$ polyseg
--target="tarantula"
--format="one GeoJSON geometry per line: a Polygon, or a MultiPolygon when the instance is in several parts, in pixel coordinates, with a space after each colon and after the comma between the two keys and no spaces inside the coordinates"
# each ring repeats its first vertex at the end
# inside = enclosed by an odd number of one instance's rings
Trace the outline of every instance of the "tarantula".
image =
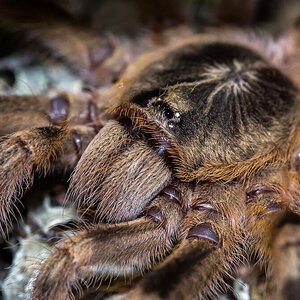
{"type": "MultiPolygon", "coordinates": [[[[75,95],[67,93],[50,98],[39,96],[1,96],[0,101],[0,129],[2,137],[0,143],[0,227],[3,237],[10,229],[12,210],[23,189],[30,188],[35,173],[63,172],[73,170],[65,202],[74,204],[83,215],[93,210],[93,219],[78,226],[73,235],[57,243],[52,252],[42,263],[26,288],[30,299],[71,299],[79,282],[91,282],[96,279],[122,277],[129,279],[148,272],[124,297],[124,299],[192,299],[213,297],[226,286],[226,278],[233,276],[236,268],[246,255],[256,254],[263,265],[268,265],[278,287],[273,296],[277,299],[299,299],[299,275],[288,271],[291,264],[299,264],[297,227],[299,214],[300,178],[299,174],[300,140],[298,57],[299,48],[296,29],[275,40],[264,37],[253,37],[239,31],[219,31],[191,36],[144,55],[129,67],[112,73],[123,75],[108,89],[75,95]],[[284,252],[291,253],[292,260],[282,263],[284,252]]],[[[102,53],[90,63],[90,73],[82,71],[85,78],[98,78],[93,71],[105,68],[112,53],[112,45],[101,42],[102,53]]]]}

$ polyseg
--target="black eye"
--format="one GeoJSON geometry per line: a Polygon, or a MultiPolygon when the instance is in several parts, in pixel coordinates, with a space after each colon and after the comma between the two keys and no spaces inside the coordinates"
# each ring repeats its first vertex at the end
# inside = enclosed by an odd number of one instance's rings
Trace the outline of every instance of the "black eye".
{"type": "Polygon", "coordinates": [[[172,109],[170,108],[168,104],[162,101],[159,101],[155,103],[155,106],[163,112],[164,116],[168,119],[172,119],[174,117],[174,113],[172,109]]]}
{"type": "Polygon", "coordinates": [[[174,117],[174,113],[170,108],[166,108],[164,111],[164,114],[167,119],[172,119],[174,117]]]}

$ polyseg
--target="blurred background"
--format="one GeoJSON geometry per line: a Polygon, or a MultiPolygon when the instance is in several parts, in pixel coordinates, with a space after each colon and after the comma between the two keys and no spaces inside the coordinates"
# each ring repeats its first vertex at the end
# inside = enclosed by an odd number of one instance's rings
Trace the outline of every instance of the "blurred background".
{"type": "MultiPolygon", "coordinates": [[[[72,25],[77,26],[84,30],[89,30],[101,37],[108,38],[112,44],[121,45],[124,50],[123,57],[133,52],[143,53],[148,48],[159,46],[164,43],[168,35],[177,38],[186,36],[188,31],[193,33],[205,31],[212,28],[238,27],[244,30],[265,31],[276,37],[289,28],[297,23],[300,12],[300,0],[154,0],[150,1],[130,0],[21,0],[0,0],[0,92],[17,94],[46,93],[54,86],[61,90],[67,90],[78,92],[82,87],[81,78],[89,85],[101,86],[107,83],[95,82],[83,75],[84,66],[78,62],[80,58],[76,57],[72,60],[71,56],[75,56],[71,50],[67,50],[70,54],[66,60],[65,52],[60,50],[59,40],[55,45],[54,30],[72,25]],[[63,68],[66,63],[68,68],[63,68]],[[50,58],[54,59],[49,63],[50,58]]],[[[93,51],[94,60],[100,59],[110,51],[109,47],[99,52],[93,51]]],[[[75,47],[72,35],[76,35],[76,31],[70,34],[62,34],[65,44],[69,40],[75,47]]]]}

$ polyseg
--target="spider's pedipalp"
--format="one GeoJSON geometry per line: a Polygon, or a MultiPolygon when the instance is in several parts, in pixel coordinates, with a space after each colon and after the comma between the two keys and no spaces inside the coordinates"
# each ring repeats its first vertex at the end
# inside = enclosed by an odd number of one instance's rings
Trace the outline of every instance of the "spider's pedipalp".
{"type": "Polygon", "coordinates": [[[69,202],[75,201],[81,209],[96,208],[96,217],[110,221],[118,222],[127,220],[131,220],[137,217],[151,200],[171,181],[171,172],[162,159],[144,141],[136,140],[116,121],[110,121],[98,134],[89,145],[86,151],[81,158],[73,174],[68,195],[69,202]]]}
{"type": "Polygon", "coordinates": [[[65,300],[71,297],[71,287],[81,278],[85,279],[91,277],[105,278],[123,276],[129,279],[151,268],[154,264],[158,262],[172,249],[178,238],[178,231],[184,215],[179,205],[162,195],[159,196],[145,209],[144,216],[136,220],[115,225],[101,224],[95,225],[78,233],[72,237],[63,241],[56,246],[53,252],[44,263],[36,278],[33,282],[32,291],[32,299],[52,299],[65,300]],[[66,274],[58,281],[57,279],[62,273],[66,274]],[[160,218],[156,218],[159,214],[160,218]]]}

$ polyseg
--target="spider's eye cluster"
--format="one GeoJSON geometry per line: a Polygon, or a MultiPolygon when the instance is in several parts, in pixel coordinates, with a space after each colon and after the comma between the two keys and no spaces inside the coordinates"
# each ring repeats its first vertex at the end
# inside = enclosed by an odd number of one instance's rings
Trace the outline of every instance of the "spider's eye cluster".
{"type": "Polygon", "coordinates": [[[180,121],[180,113],[176,111],[173,110],[168,103],[161,101],[163,100],[159,100],[153,103],[154,108],[155,107],[159,110],[168,121],[168,127],[172,129],[173,128],[175,127],[176,123],[179,123],[180,121]]]}
{"type": "Polygon", "coordinates": [[[165,118],[168,119],[172,119],[174,116],[174,112],[167,103],[166,103],[162,101],[158,101],[154,103],[154,107],[155,107],[160,111],[162,111],[165,118]]]}

